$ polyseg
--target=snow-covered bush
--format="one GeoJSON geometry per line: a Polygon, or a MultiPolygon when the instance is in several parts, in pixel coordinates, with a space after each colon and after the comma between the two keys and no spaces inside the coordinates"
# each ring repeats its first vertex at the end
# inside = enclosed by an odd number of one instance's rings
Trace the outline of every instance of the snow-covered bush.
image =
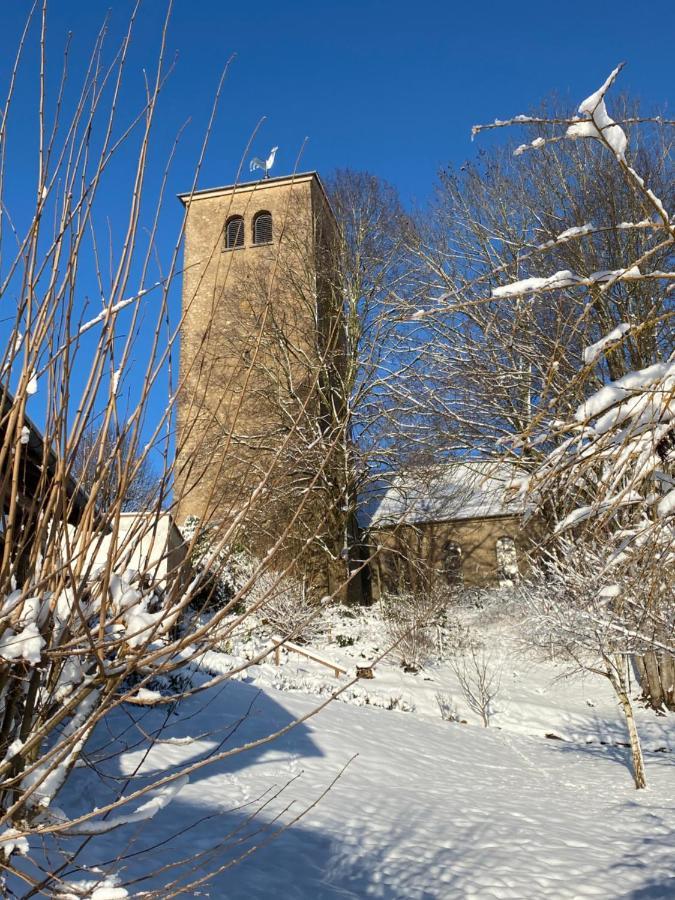
{"type": "Polygon", "coordinates": [[[267,571],[260,574],[247,597],[248,606],[274,634],[298,642],[310,642],[322,634],[326,627],[322,604],[304,582],[272,571],[267,571]]]}
{"type": "Polygon", "coordinates": [[[213,525],[203,527],[196,516],[188,516],[180,531],[185,541],[192,546],[191,561],[194,570],[200,581],[194,592],[194,606],[200,610],[224,608],[248,581],[258,564],[246,550],[218,546],[218,528],[213,525]]]}
{"type": "Polygon", "coordinates": [[[458,707],[451,695],[441,692],[437,692],[435,696],[441,717],[443,720],[451,722],[460,722],[460,717],[458,707]]]}
{"type": "MultiPolygon", "coordinates": [[[[556,552],[548,555],[520,588],[524,613],[521,633],[529,646],[539,650],[542,656],[555,658],[571,664],[573,670],[590,671],[606,678],[614,690],[624,714],[629,735],[635,783],[639,789],[647,784],[641,748],[630,697],[630,657],[660,644],[655,636],[661,623],[655,623],[651,613],[651,604],[642,601],[641,591],[651,592],[648,584],[641,585],[631,571],[612,572],[613,582],[608,581],[606,567],[606,549],[602,543],[595,547],[569,539],[556,547],[556,552]]],[[[672,645],[662,647],[671,657],[675,649],[672,645]]]]}

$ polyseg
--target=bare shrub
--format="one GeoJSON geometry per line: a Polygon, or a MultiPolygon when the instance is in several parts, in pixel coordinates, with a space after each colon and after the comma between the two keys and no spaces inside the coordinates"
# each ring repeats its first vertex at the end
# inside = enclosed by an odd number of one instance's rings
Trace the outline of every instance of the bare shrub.
{"type": "Polygon", "coordinates": [[[322,612],[322,605],[305,582],[270,571],[260,574],[248,596],[247,601],[260,618],[275,634],[293,641],[310,642],[320,636],[325,629],[325,622],[322,612]]]}
{"type": "MultiPolygon", "coordinates": [[[[168,146],[163,167],[160,147],[151,140],[171,63],[165,59],[168,17],[159,28],[159,41],[143,42],[143,52],[158,54],[143,67],[144,79],[128,74],[129,52],[136,39],[137,9],[118,34],[109,22],[94,39],[90,61],[76,64],[79,81],[69,73],[67,48],[61,73],[53,66],[46,4],[32,4],[16,59],[9,72],[0,117],[0,299],[4,301],[0,371],[0,701],[0,893],[4,896],[72,896],[70,874],[91,879],[87,894],[109,893],[106,873],[86,866],[85,847],[95,851],[99,834],[158,814],[195,772],[270,741],[281,732],[275,724],[252,740],[233,735],[142,779],[106,779],[97,766],[82,766],[89,737],[104,735],[108,762],[124,771],[122,756],[132,744],[145,757],[160,747],[172,722],[191,720],[197,700],[265,657],[266,651],[240,663],[225,663],[217,676],[192,678],[200,659],[257,610],[274,584],[262,589],[263,563],[232,571],[234,534],[242,531],[251,498],[279,493],[272,464],[260,471],[228,521],[212,517],[201,524],[208,535],[209,551],[197,556],[222,595],[207,622],[194,603],[204,583],[191,570],[200,531],[187,540],[187,558],[179,558],[168,545],[159,549],[160,560],[132,570],[141,546],[155,547],[187,492],[185,474],[192,464],[181,429],[175,430],[177,400],[185,383],[184,372],[176,378],[175,357],[185,309],[175,321],[174,294],[187,218],[213,121],[208,124],[175,240],[167,243],[162,212],[174,149],[168,146]],[[132,489],[155,471],[150,492],[142,492],[143,515],[122,520],[132,489]],[[90,786],[77,804],[64,788],[77,767],[90,786]],[[7,160],[23,157],[35,163],[12,173],[11,191],[6,191],[7,160]],[[116,732],[121,717],[134,736],[128,740],[116,732]],[[40,86],[25,94],[22,79],[40,86]],[[107,800],[96,804],[99,788],[107,800]]],[[[194,895],[223,865],[218,851],[229,840],[238,842],[237,830],[213,828],[213,842],[197,862],[186,849],[164,868],[132,838],[120,840],[114,896],[137,890],[139,881],[154,878],[153,896],[194,895]],[[131,857],[143,876],[129,874],[131,857]]],[[[295,558],[276,559],[292,524],[287,524],[270,548],[263,565],[283,571],[295,558]]],[[[265,826],[264,842],[288,824],[286,799],[265,826]]],[[[307,601],[304,591],[286,587],[283,607],[290,617],[307,601]]],[[[214,448],[210,463],[227,470],[232,453],[224,441],[214,448]]],[[[294,460],[312,483],[317,477],[315,457],[294,460]]],[[[275,800],[267,795],[245,811],[249,823],[275,800]]],[[[298,514],[313,498],[308,489],[294,501],[298,514]]],[[[166,841],[178,839],[184,825],[177,820],[166,841]]],[[[221,234],[204,255],[220,255],[221,234]]],[[[208,384],[212,375],[206,362],[199,376],[208,384]]],[[[195,416],[202,422],[208,414],[196,401],[195,416]]]]}
{"type": "Polygon", "coordinates": [[[432,658],[440,654],[442,646],[441,630],[447,601],[445,593],[421,590],[397,595],[385,594],[381,601],[382,611],[389,639],[402,666],[414,672],[418,671],[432,658]]]}
{"type": "Polygon", "coordinates": [[[460,715],[456,703],[451,695],[441,692],[437,692],[435,696],[441,717],[443,720],[451,722],[456,722],[460,721],[460,715]]]}
{"type": "Polygon", "coordinates": [[[488,727],[494,711],[493,704],[501,689],[501,679],[503,667],[503,660],[484,648],[479,647],[474,644],[465,655],[453,659],[451,665],[458,680],[464,696],[471,710],[480,716],[484,727],[488,727]]]}

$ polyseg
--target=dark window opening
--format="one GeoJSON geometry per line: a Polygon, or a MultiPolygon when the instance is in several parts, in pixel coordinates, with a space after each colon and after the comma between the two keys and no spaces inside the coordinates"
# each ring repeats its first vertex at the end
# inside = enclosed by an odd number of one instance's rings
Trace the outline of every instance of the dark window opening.
{"type": "Polygon", "coordinates": [[[272,215],[268,212],[258,212],[254,218],[253,223],[253,244],[266,244],[271,243],[273,239],[272,220],[272,215]]]}
{"type": "Polygon", "coordinates": [[[443,553],[443,572],[446,582],[451,586],[461,584],[463,579],[462,568],[462,550],[459,544],[449,541],[445,545],[443,553]]]}
{"type": "Polygon", "coordinates": [[[225,242],[226,249],[232,249],[244,246],[244,219],[240,216],[234,216],[229,219],[226,225],[225,242]]]}

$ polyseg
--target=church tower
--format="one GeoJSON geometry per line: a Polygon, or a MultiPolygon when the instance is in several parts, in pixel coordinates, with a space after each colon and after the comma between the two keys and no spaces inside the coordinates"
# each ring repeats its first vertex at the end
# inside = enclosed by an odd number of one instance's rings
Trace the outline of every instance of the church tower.
{"type": "Polygon", "coordinates": [[[176,468],[177,519],[181,524],[189,515],[233,529],[229,542],[261,556],[280,541],[284,560],[296,560],[296,572],[304,577],[309,571],[321,591],[332,589],[345,572],[346,529],[341,511],[347,508],[344,458],[348,446],[344,422],[344,335],[336,261],[337,225],[321,182],[315,172],[199,191],[179,198],[187,207],[185,241],[176,468]]]}

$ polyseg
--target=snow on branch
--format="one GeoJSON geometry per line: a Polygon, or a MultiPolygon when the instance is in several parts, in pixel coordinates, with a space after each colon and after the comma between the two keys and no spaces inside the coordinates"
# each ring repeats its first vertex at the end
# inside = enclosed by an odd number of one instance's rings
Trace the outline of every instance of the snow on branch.
{"type": "Polygon", "coordinates": [[[632,329],[629,323],[621,323],[600,340],[586,348],[583,353],[583,360],[586,365],[590,365],[600,358],[608,348],[613,347],[632,329]]]}
{"type": "Polygon", "coordinates": [[[637,280],[643,277],[637,265],[623,269],[597,271],[586,277],[578,275],[568,270],[561,270],[548,277],[531,277],[497,287],[492,289],[491,296],[496,299],[521,296],[525,294],[557,290],[565,288],[596,285],[602,283],[637,280]]]}
{"type": "Polygon", "coordinates": [[[140,806],[134,812],[100,821],[89,821],[81,822],[71,828],[65,828],[65,833],[73,835],[93,835],[105,833],[124,825],[147,821],[152,818],[169,804],[189,782],[189,776],[184,776],[164,786],[147,801],[140,806]]]}
{"type": "Polygon", "coordinates": [[[584,118],[578,122],[574,122],[567,128],[566,136],[573,139],[589,137],[604,141],[611,149],[618,159],[625,162],[625,154],[627,146],[627,138],[625,132],[608,114],[605,103],[605,95],[616,79],[624,64],[620,64],[610,74],[602,86],[583,101],[578,108],[584,118]]]}

